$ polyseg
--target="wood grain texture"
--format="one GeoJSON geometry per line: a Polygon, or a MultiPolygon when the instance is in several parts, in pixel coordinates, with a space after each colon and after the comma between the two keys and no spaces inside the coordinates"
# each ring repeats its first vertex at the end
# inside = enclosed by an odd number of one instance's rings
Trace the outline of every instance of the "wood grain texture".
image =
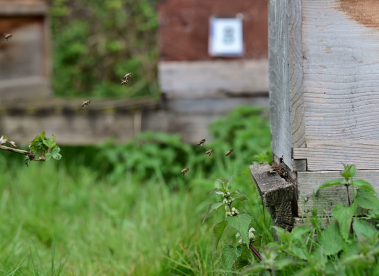
{"type": "MultiPolygon", "coordinates": [[[[291,108],[292,138],[292,148],[305,148],[305,127],[304,116],[303,75],[303,58],[302,35],[302,10],[301,1],[297,0],[289,0],[288,4],[289,6],[289,62],[289,84],[291,108]]],[[[292,167],[294,171],[306,171],[306,160],[296,160],[292,159],[292,167]]]]}
{"type": "Polygon", "coordinates": [[[294,223],[293,219],[294,215],[294,211],[292,207],[292,203],[294,199],[295,189],[295,185],[286,181],[277,174],[271,175],[267,174],[268,171],[272,171],[272,167],[267,163],[262,164],[258,164],[250,166],[250,170],[256,186],[262,199],[264,205],[272,217],[274,225],[281,227],[288,230],[292,229],[294,223]]]}
{"type": "MultiPolygon", "coordinates": [[[[367,140],[379,140],[379,134],[378,130],[379,124],[377,117],[379,113],[379,62],[379,52],[377,48],[379,41],[379,31],[358,22],[351,17],[352,12],[358,15],[359,10],[344,12],[340,7],[340,2],[336,0],[303,0],[303,49],[305,58],[303,62],[304,74],[305,125],[307,144],[317,141],[330,141],[337,144],[340,139],[348,140],[354,143],[363,143],[367,140]]],[[[333,154],[329,154],[328,159],[334,159],[333,154]]],[[[312,166],[308,160],[308,167],[312,166]]],[[[377,7],[376,3],[373,8],[377,7]]]]}
{"type": "Polygon", "coordinates": [[[279,157],[283,156],[284,162],[291,170],[293,169],[291,156],[292,144],[292,127],[290,109],[291,111],[289,76],[289,37],[288,0],[271,0],[269,3],[269,82],[271,131],[272,145],[272,153],[279,157]]]}
{"type": "Polygon", "coordinates": [[[252,96],[266,94],[268,90],[268,62],[265,58],[261,60],[221,61],[176,62],[159,62],[158,66],[160,89],[170,99],[216,98],[220,98],[244,96],[252,96]]]}
{"type": "Polygon", "coordinates": [[[310,171],[335,170],[341,170],[342,166],[342,163],[355,165],[358,170],[370,169],[374,170],[378,168],[377,158],[379,154],[379,141],[371,140],[366,140],[351,141],[341,140],[339,141],[316,141],[307,145],[307,148],[294,149],[293,155],[294,159],[307,159],[307,170],[310,171]]]}
{"type": "MultiPolygon", "coordinates": [[[[338,172],[324,171],[319,172],[298,172],[298,181],[297,185],[298,189],[298,200],[299,216],[307,215],[312,208],[316,207],[319,215],[331,215],[331,211],[337,203],[347,204],[347,191],[345,186],[338,186],[326,188],[319,191],[317,196],[315,196],[314,191],[322,184],[327,181],[334,179],[342,178],[338,172]]],[[[379,170],[358,170],[354,179],[362,179],[371,183],[377,192],[379,192],[379,170]]],[[[350,187],[350,195],[353,199],[352,189],[350,187]]]]}

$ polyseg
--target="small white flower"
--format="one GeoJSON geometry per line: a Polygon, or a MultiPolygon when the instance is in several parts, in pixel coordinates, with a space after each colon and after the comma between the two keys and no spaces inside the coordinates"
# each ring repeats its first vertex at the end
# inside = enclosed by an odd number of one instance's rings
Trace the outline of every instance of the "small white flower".
{"type": "Polygon", "coordinates": [[[250,228],[249,230],[249,234],[250,233],[257,231],[253,228],[250,228]]]}

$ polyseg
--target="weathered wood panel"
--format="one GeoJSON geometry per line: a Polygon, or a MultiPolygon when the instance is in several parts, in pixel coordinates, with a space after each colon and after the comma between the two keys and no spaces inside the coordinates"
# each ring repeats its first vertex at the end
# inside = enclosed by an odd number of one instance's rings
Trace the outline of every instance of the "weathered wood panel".
{"type": "Polygon", "coordinates": [[[272,151],[276,156],[283,157],[284,163],[291,169],[293,169],[291,157],[292,143],[292,132],[290,92],[289,81],[289,22],[288,15],[289,5],[288,0],[271,0],[269,3],[269,82],[271,131],[272,145],[272,151]]]}
{"type": "MultiPolygon", "coordinates": [[[[289,6],[289,85],[291,108],[292,139],[292,148],[305,148],[305,129],[304,114],[303,77],[303,58],[302,35],[302,10],[301,1],[295,0],[289,0],[288,4],[289,6]]],[[[306,171],[306,160],[292,160],[292,167],[294,171],[306,171]]]]}
{"type": "Polygon", "coordinates": [[[116,138],[116,142],[126,141],[134,137],[137,133],[133,131],[139,127],[133,125],[134,119],[134,115],[102,114],[97,116],[89,114],[85,115],[76,114],[75,116],[69,116],[62,114],[61,115],[39,116],[1,116],[0,122],[1,128],[6,130],[6,135],[19,143],[28,144],[35,136],[43,131],[49,136],[53,134],[57,137],[56,140],[58,144],[73,145],[79,145],[98,144],[112,137],[116,138]]]}
{"type": "Polygon", "coordinates": [[[166,94],[167,98],[172,99],[178,98],[182,99],[205,98],[219,98],[243,96],[252,96],[267,93],[268,89],[268,62],[265,58],[261,60],[227,61],[209,61],[187,62],[159,62],[158,67],[160,88],[162,92],[166,94]]]}
{"type": "Polygon", "coordinates": [[[46,1],[8,1],[0,0],[0,33],[10,33],[14,36],[8,41],[2,38],[0,41],[0,100],[49,96],[51,93],[50,80],[51,70],[50,29],[49,22],[47,18],[47,5],[46,1]]]}
{"type": "MultiPolygon", "coordinates": [[[[298,200],[299,216],[307,214],[312,208],[316,207],[320,215],[330,215],[333,208],[337,203],[347,204],[347,191],[345,186],[339,186],[326,188],[319,191],[317,197],[314,195],[314,191],[322,184],[327,181],[334,179],[342,178],[339,172],[323,171],[317,172],[298,172],[297,184],[298,190],[298,200]]],[[[377,192],[379,192],[379,170],[358,170],[354,179],[362,179],[371,183],[377,192]]],[[[350,188],[351,198],[353,198],[352,189],[350,188]]]]}
{"type": "Polygon", "coordinates": [[[267,0],[237,0],[233,1],[225,0],[183,0],[179,1],[175,0],[167,0],[163,1],[159,1],[158,9],[159,21],[159,37],[160,61],[194,61],[217,60],[223,59],[209,56],[208,51],[209,19],[211,16],[224,17],[234,17],[238,14],[243,17],[243,30],[245,53],[242,59],[267,59],[267,26],[268,22],[267,17],[267,0]]]}
{"type": "Polygon", "coordinates": [[[379,141],[366,140],[360,141],[351,141],[342,140],[338,141],[323,141],[313,142],[307,145],[307,148],[294,149],[293,155],[294,159],[307,159],[307,171],[321,171],[326,169],[331,170],[341,170],[341,163],[350,164],[354,164],[357,168],[362,170],[367,169],[378,169],[377,159],[379,155],[379,141]]]}
{"type": "Polygon", "coordinates": [[[371,141],[379,141],[379,122],[377,118],[379,111],[379,52],[376,48],[379,44],[378,13],[369,18],[362,15],[379,9],[379,1],[317,0],[303,0],[303,41],[304,59],[303,63],[304,75],[305,126],[307,149],[298,150],[294,149],[296,158],[307,157],[309,170],[331,170],[335,169],[339,161],[357,164],[359,168],[374,169],[378,168],[374,163],[373,155],[377,149],[376,145],[370,145],[371,141]],[[350,145],[350,149],[345,149],[341,143],[341,139],[350,145]],[[317,143],[323,141],[321,145],[317,143]]]}

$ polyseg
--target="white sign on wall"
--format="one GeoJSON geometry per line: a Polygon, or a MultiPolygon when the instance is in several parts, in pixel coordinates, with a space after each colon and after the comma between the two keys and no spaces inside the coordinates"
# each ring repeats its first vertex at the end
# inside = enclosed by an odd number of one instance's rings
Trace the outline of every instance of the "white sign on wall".
{"type": "Polygon", "coordinates": [[[238,18],[218,18],[212,17],[210,20],[210,29],[208,51],[211,56],[239,56],[243,55],[244,51],[243,37],[242,24],[242,19],[238,18]]]}

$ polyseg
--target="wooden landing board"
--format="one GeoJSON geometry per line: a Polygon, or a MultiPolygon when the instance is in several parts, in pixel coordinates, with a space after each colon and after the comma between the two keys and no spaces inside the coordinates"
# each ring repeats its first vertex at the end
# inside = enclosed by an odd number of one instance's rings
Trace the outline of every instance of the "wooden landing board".
{"type": "Polygon", "coordinates": [[[293,218],[294,214],[293,206],[295,197],[295,184],[288,182],[276,173],[272,175],[267,173],[273,169],[267,162],[262,164],[256,164],[249,167],[256,186],[262,199],[264,205],[272,217],[274,225],[290,230],[294,224],[293,218]]]}
{"type": "MultiPolygon", "coordinates": [[[[297,184],[298,192],[298,200],[299,216],[306,215],[312,208],[316,207],[320,215],[330,215],[333,208],[337,203],[347,204],[347,192],[345,186],[339,186],[326,188],[319,191],[317,197],[314,195],[314,191],[322,184],[327,181],[334,179],[342,178],[339,172],[323,171],[317,172],[298,172],[297,184]]],[[[379,170],[358,170],[354,179],[362,179],[372,184],[376,191],[379,192],[379,170]]],[[[351,187],[350,189],[350,196],[353,198],[351,187]]]]}
{"type": "Polygon", "coordinates": [[[268,90],[268,63],[267,59],[261,59],[259,60],[219,61],[167,62],[159,62],[158,66],[160,89],[170,99],[186,99],[209,98],[245,97],[266,94],[267,96],[268,90]]]}

